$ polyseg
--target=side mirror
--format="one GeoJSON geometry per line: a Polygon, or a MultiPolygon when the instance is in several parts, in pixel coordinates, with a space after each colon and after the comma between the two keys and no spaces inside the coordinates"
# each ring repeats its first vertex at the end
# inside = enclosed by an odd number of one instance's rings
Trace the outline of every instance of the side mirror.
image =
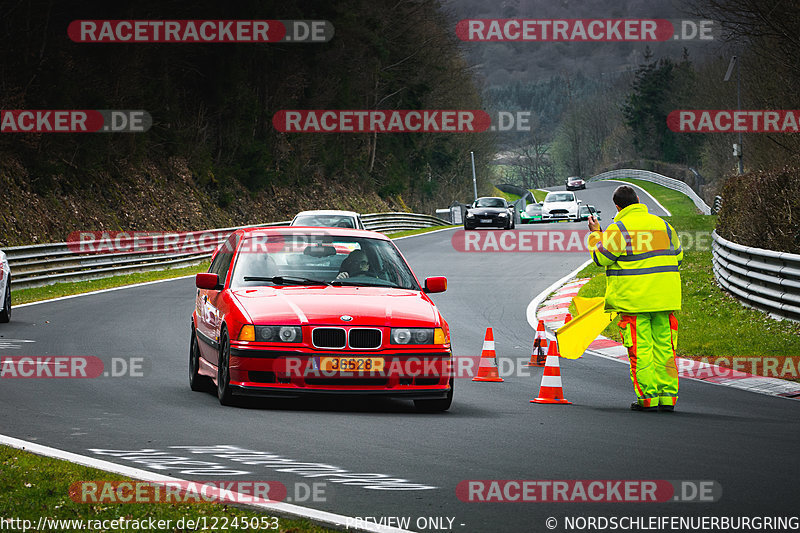
{"type": "Polygon", "coordinates": [[[196,287],[200,289],[211,290],[221,290],[223,287],[219,283],[219,278],[218,274],[214,273],[197,273],[196,276],[196,287]]]}
{"type": "Polygon", "coordinates": [[[440,276],[435,277],[429,277],[425,279],[425,287],[424,292],[429,293],[436,293],[445,292],[447,288],[447,281],[446,277],[440,276]]]}

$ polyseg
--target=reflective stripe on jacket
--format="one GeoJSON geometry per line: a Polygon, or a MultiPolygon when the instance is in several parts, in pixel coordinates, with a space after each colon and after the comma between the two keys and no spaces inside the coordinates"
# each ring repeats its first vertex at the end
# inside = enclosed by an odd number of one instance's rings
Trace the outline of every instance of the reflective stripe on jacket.
{"type": "Polygon", "coordinates": [[[629,313],[637,313],[680,310],[681,305],[681,286],[679,266],[684,256],[677,233],[666,221],[649,213],[646,205],[637,202],[616,213],[614,221],[601,235],[593,232],[590,242],[592,258],[596,265],[606,267],[606,308],[629,313]]]}

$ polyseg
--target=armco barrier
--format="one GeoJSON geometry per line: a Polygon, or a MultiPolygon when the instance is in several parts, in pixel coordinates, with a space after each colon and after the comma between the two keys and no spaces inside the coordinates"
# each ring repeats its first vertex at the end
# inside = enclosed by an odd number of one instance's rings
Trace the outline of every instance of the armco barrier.
{"type": "MultiPolygon", "coordinates": [[[[12,288],[16,289],[46,285],[66,281],[81,281],[114,275],[184,266],[199,263],[209,257],[208,246],[220,244],[231,232],[242,227],[256,227],[287,226],[289,221],[183,233],[181,237],[206,237],[205,241],[194,246],[183,246],[180,253],[161,253],[146,249],[147,239],[139,239],[138,243],[145,250],[108,253],[81,253],[69,248],[68,243],[52,243],[4,248],[11,268],[12,288]]],[[[374,213],[361,216],[366,229],[382,232],[395,232],[449,224],[447,221],[428,215],[408,213],[374,213]]]]}
{"type": "Polygon", "coordinates": [[[788,319],[800,320],[800,255],[744,246],[723,238],[713,231],[712,258],[714,275],[720,285],[745,303],[788,319]]]}
{"type": "Polygon", "coordinates": [[[609,179],[629,178],[642,180],[652,182],[682,193],[689,197],[703,214],[707,215],[711,214],[711,208],[697,194],[689,185],[682,181],[653,172],[644,170],[630,169],[619,169],[605,172],[590,178],[586,181],[593,181],[609,179]]]}

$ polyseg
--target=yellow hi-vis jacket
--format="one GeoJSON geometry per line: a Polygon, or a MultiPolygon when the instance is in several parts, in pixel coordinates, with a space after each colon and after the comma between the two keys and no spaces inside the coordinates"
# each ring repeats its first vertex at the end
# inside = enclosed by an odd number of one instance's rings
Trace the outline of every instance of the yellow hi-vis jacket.
{"type": "Polygon", "coordinates": [[[637,202],[616,213],[614,221],[603,233],[592,232],[589,242],[593,261],[599,266],[606,267],[606,283],[605,308],[625,313],[638,313],[681,310],[681,286],[679,266],[683,258],[683,253],[677,233],[666,221],[649,213],[646,205],[637,202]]]}

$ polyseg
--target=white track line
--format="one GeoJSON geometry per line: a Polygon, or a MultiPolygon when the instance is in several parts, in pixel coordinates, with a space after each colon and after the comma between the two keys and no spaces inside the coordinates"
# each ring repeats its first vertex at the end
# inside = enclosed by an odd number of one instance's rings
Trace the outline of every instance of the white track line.
{"type": "MultiPolygon", "coordinates": [[[[188,481],[151,472],[57,449],[3,435],[0,435],[0,444],[8,446],[35,454],[68,461],[77,464],[145,481],[171,481],[188,482],[188,481]]],[[[356,523],[355,518],[291,504],[282,503],[266,504],[259,503],[243,505],[245,507],[253,507],[285,517],[294,517],[307,519],[315,523],[329,527],[341,528],[356,523]]],[[[359,527],[351,527],[350,530],[374,533],[410,533],[410,531],[377,524],[373,525],[358,520],[359,527]]],[[[242,495],[234,493],[236,499],[244,500],[250,495],[242,495]]]]}
{"type": "Polygon", "coordinates": [[[633,183],[617,180],[609,179],[607,180],[599,180],[606,182],[614,182],[631,186],[636,188],[641,191],[645,194],[657,205],[666,213],[666,216],[672,216],[670,211],[665,208],[662,204],[647,191],[641,187],[633,183]]]}

